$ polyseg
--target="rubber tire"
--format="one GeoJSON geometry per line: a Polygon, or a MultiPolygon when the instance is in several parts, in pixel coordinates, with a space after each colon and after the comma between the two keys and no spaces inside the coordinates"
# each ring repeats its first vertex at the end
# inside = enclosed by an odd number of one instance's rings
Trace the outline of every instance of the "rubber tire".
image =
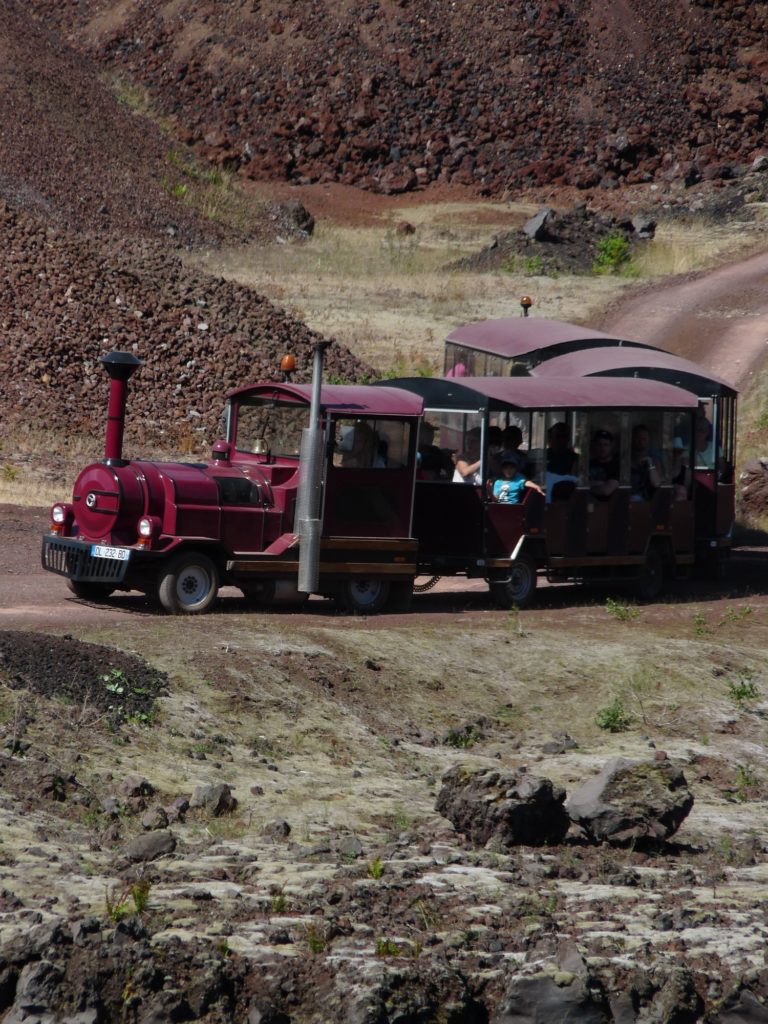
{"type": "Polygon", "coordinates": [[[353,579],[340,584],[336,594],[337,603],[341,610],[349,614],[358,615],[369,615],[378,614],[385,606],[389,599],[391,587],[389,582],[385,580],[367,579],[353,579]]]}
{"type": "Polygon", "coordinates": [[[665,569],[663,557],[657,547],[651,546],[648,550],[641,576],[637,579],[634,589],[637,597],[644,601],[653,601],[661,595],[665,588],[665,569]]]}
{"type": "Polygon", "coordinates": [[[200,552],[189,551],[181,553],[170,560],[165,568],[161,571],[158,582],[158,597],[163,608],[170,614],[200,614],[208,611],[217,597],[219,586],[219,572],[213,561],[206,555],[200,552]]]}
{"type": "Polygon", "coordinates": [[[522,608],[531,604],[534,599],[537,581],[536,565],[527,557],[522,556],[510,563],[509,571],[505,578],[497,579],[489,579],[489,589],[492,600],[499,608],[508,609],[515,607],[522,608]]]}
{"type": "Polygon", "coordinates": [[[274,602],[276,589],[276,583],[272,580],[264,580],[252,584],[244,583],[240,584],[240,588],[248,601],[258,605],[266,606],[270,605],[274,602]]]}
{"type": "Polygon", "coordinates": [[[404,614],[409,612],[411,607],[413,596],[413,583],[409,580],[390,583],[390,592],[386,607],[386,611],[396,614],[404,614]]]}
{"type": "Polygon", "coordinates": [[[76,597],[80,599],[98,603],[106,601],[111,596],[115,589],[112,585],[97,582],[68,580],[67,585],[70,590],[76,597]]]}

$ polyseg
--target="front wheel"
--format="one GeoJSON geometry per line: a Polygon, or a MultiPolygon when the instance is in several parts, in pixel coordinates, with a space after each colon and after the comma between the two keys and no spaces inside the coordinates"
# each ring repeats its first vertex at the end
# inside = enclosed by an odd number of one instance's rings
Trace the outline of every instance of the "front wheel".
{"type": "Polygon", "coordinates": [[[207,611],[216,599],[219,587],[219,573],[215,564],[207,555],[197,552],[184,552],[171,559],[168,564],[161,572],[158,584],[158,597],[163,608],[171,614],[199,614],[207,611]]]}
{"type": "Polygon", "coordinates": [[[524,556],[512,561],[506,574],[502,577],[488,579],[491,598],[498,607],[508,609],[515,607],[523,607],[530,604],[534,597],[537,580],[536,567],[531,560],[524,556]]]}
{"type": "Polygon", "coordinates": [[[340,584],[336,597],[339,607],[347,613],[357,615],[370,615],[379,613],[384,607],[389,597],[390,591],[390,583],[384,580],[368,579],[353,579],[340,584]]]}
{"type": "Polygon", "coordinates": [[[88,582],[68,580],[67,585],[70,590],[76,597],[93,602],[102,602],[107,600],[114,591],[115,588],[109,584],[94,582],[88,582]]]}

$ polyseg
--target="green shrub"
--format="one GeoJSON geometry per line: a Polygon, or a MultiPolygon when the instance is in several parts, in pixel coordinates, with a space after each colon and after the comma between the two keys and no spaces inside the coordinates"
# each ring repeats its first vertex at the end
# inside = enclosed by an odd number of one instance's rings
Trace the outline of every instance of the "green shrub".
{"type": "Polygon", "coordinates": [[[598,727],[607,731],[614,733],[626,731],[631,727],[633,719],[631,714],[625,709],[622,696],[616,696],[611,704],[602,709],[597,712],[595,720],[598,727]]]}
{"type": "Polygon", "coordinates": [[[626,267],[630,259],[631,251],[629,243],[623,234],[619,232],[612,232],[597,242],[597,254],[593,264],[593,271],[598,274],[615,273],[626,267]]]}

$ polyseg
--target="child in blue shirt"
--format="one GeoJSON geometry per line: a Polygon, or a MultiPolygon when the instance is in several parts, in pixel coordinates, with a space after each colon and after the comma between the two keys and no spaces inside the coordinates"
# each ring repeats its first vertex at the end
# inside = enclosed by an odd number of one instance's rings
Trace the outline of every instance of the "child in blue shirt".
{"type": "Polygon", "coordinates": [[[496,502],[516,504],[521,502],[525,488],[530,488],[543,495],[541,487],[533,481],[527,479],[519,469],[519,460],[505,453],[502,459],[502,477],[494,481],[492,492],[493,498],[496,502]]]}

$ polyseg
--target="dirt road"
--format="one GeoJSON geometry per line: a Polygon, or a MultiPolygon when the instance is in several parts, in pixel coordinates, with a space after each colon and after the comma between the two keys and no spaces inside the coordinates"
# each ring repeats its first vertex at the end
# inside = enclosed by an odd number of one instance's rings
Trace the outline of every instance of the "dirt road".
{"type": "Polygon", "coordinates": [[[761,253],[745,261],[644,289],[620,303],[601,318],[600,326],[621,336],[648,341],[695,361],[742,389],[747,387],[753,374],[760,372],[768,354],[768,253],[761,253]]]}

